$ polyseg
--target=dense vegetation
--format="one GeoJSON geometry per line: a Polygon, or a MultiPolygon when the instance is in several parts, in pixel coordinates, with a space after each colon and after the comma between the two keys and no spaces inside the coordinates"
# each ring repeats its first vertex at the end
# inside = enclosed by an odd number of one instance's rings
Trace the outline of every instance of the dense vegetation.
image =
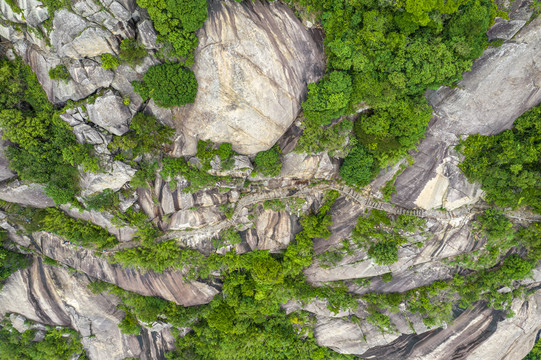
{"type": "Polygon", "coordinates": [[[319,15],[325,34],[325,51],[328,57],[327,73],[318,83],[309,85],[308,99],[303,103],[306,131],[299,143],[303,150],[321,151],[320,136],[314,136],[314,126],[325,126],[325,131],[336,135],[336,126],[331,126],[331,120],[341,116],[354,113],[361,104],[369,106],[371,110],[363,112],[355,123],[354,131],[359,143],[347,158],[341,175],[348,183],[364,185],[380,166],[386,165],[404,155],[407,150],[413,148],[423,134],[432,113],[423,95],[426,89],[452,84],[461,78],[461,74],[471,67],[473,59],[479,57],[488,43],[485,33],[498,11],[492,0],[463,0],[440,2],[433,1],[321,0],[299,0],[300,4],[319,15]]]}
{"type": "Polygon", "coordinates": [[[74,201],[74,197],[79,191],[79,173],[76,165],[81,165],[88,171],[97,171],[99,168],[97,160],[93,155],[93,149],[91,145],[78,143],[70,127],[59,117],[58,113],[48,101],[46,95],[29,67],[23,64],[21,60],[11,61],[0,57],[0,86],[3,90],[0,96],[0,125],[4,130],[3,136],[15,144],[7,149],[6,153],[10,161],[10,168],[17,173],[22,180],[27,180],[46,185],[46,192],[57,204],[61,204],[74,201]]]}
{"type": "Polygon", "coordinates": [[[302,269],[311,264],[313,256],[312,241],[315,237],[328,237],[330,233],[328,227],[331,223],[329,210],[339,194],[331,191],[317,214],[310,214],[301,219],[303,229],[283,254],[271,254],[267,251],[255,251],[240,255],[232,251],[222,255],[214,253],[207,257],[194,250],[181,250],[174,241],[161,242],[149,247],[124,250],[113,255],[117,261],[127,266],[161,271],[168,268],[188,269],[188,278],[210,278],[215,271],[222,273],[223,292],[207,305],[186,308],[174,305],[158,298],[148,298],[130,293],[103,283],[94,285],[96,291],[108,290],[120,296],[123,301],[123,309],[127,314],[121,325],[123,331],[138,333],[139,325],[135,319],[148,323],[159,320],[161,314],[167,317],[167,321],[178,327],[189,326],[192,330],[189,334],[177,340],[177,351],[168,355],[170,359],[276,359],[293,358],[308,359],[321,358],[347,359],[351,357],[334,353],[328,349],[317,347],[311,328],[311,323],[314,319],[304,313],[285,314],[280,305],[291,298],[306,302],[316,297],[327,298],[330,310],[336,312],[341,308],[356,307],[356,301],[346,293],[346,288],[314,288],[305,282],[302,269]]]}
{"type": "Polygon", "coordinates": [[[113,140],[109,143],[109,149],[114,153],[117,160],[123,161],[135,158],[144,154],[149,154],[158,155],[163,146],[171,144],[171,138],[174,133],[173,129],[161,124],[154,116],[142,113],[138,113],[131,119],[128,132],[121,136],[114,136],[113,140]]]}
{"type": "Polygon", "coordinates": [[[193,72],[179,64],[161,64],[150,68],[145,74],[143,78],[143,82],[133,82],[134,91],[140,94],[143,99],[152,98],[160,107],[166,107],[181,106],[195,101],[197,90],[197,81],[193,72]]]}
{"type": "Polygon", "coordinates": [[[8,250],[6,247],[8,242],[7,239],[7,232],[3,228],[0,232],[0,290],[2,289],[3,283],[11,274],[18,270],[29,266],[31,262],[28,256],[14,251],[8,250]]]}
{"type": "Polygon", "coordinates": [[[22,333],[20,333],[12,327],[11,323],[7,319],[2,322],[0,329],[0,360],[12,360],[16,359],[21,360],[72,360],[77,359],[82,360],[87,359],[81,344],[81,336],[74,330],[63,328],[48,329],[43,340],[37,341],[33,341],[39,331],[35,329],[29,329],[22,333]]]}
{"type": "Polygon", "coordinates": [[[499,134],[491,136],[472,135],[462,142],[460,148],[465,157],[464,161],[459,166],[471,182],[476,181],[480,182],[488,200],[499,206],[515,208],[519,206],[529,206],[536,212],[541,212],[541,184],[539,180],[541,175],[541,107],[537,107],[528,111],[515,120],[513,129],[504,131],[499,134]]]}
{"type": "Polygon", "coordinates": [[[197,46],[198,40],[194,32],[200,28],[207,17],[207,0],[137,0],[139,6],[146,8],[153,22],[155,28],[160,36],[160,40],[169,42],[172,46],[176,55],[185,59],[184,63],[189,67],[193,64],[193,51],[197,46]]]}

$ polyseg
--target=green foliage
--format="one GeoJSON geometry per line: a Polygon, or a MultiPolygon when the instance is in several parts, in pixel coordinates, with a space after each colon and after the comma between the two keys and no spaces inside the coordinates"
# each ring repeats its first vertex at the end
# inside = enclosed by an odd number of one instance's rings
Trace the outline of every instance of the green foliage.
{"type": "Polygon", "coordinates": [[[255,168],[254,170],[266,176],[273,177],[279,175],[281,170],[282,164],[280,158],[281,152],[277,143],[271,149],[257,153],[254,160],[255,164],[255,168]]]}
{"type": "Polygon", "coordinates": [[[150,182],[156,178],[156,172],[159,167],[158,163],[155,161],[144,161],[139,163],[139,168],[136,172],[133,178],[131,179],[130,184],[133,188],[140,188],[138,187],[146,188],[150,188],[150,182]]]}
{"type": "Polygon", "coordinates": [[[191,183],[190,185],[182,190],[184,192],[192,192],[214,185],[220,178],[211,175],[201,169],[197,168],[182,158],[163,158],[163,167],[160,173],[163,179],[172,178],[176,176],[181,176],[191,183]]]}
{"type": "Polygon", "coordinates": [[[541,173],[541,107],[534,107],[515,120],[514,128],[493,136],[472,135],[462,142],[460,148],[465,157],[463,162],[459,166],[471,182],[476,181],[480,182],[488,200],[499,206],[515,208],[519,206],[529,206],[536,212],[541,212],[541,184],[539,180],[541,173]]]}
{"type": "Polygon", "coordinates": [[[118,67],[120,63],[118,58],[109,53],[105,53],[101,55],[101,63],[103,68],[107,70],[114,70],[118,67]]]}
{"type": "Polygon", "coordinates": [[[63,65],[58,65],[55,67],[50,69],[48,73],[50,78],[53,80],[62,80],[66,81],[70,79],[70,74],[67,70],[67,68],[63,65]]]}
{"type": "Polygon", "coordinates": [[[222,240],[228,243],[234,245],[242,243],[242,239],[238,231],[237,231],[233,228],[229,228],[224,230],[220,233],[220,238],[221,236],[222,240]]]}
{"type": "MultiPolygon", "coordinates": [[[[31,264],[31,260],[28,256],[12,251],[0,246],[0,290],[2,289],[3,283],[11,274],[20,269],[26,268],[31,264]]],[[[4,229],[1,233],[3,237],[6,237],[4,229]]],[[[1,241],[4,242],[4,239],[1,241]]]]}
{"type": "Polygon", "coordinates": [[[15,143],[5,151],[10,161],[10,168],[17,173],[22,180],[26,180],[46,185],[46,192],[57,204],[61,204],[75,201],[74,197],[79,191],[78,181],[79,173],[76,166],[81,165],[88,171],[97,171],[99,167],[97,160],[93,155],[92,145],[83,145],[78,143],[70,127],[54,111],[37,79],[28,66],[23,64],[20,59],[9,61],[0,57],[0,88],[4,89],[0,97],[0,125],[4,130],[4,137],[15,143]]]}
{"type": "Polygon", "coordinates": [[[108,211],[115,210],[118,206],[120,202],[119,198],[117,193],[110,189],[105,189],[104,191],[94,194],[90,196],[85,199],[85,207],[89,210],[104,211],[108,211]]]}
{"type": "Polygon", "coordinates": [[[402,245],[408,242],[407,238],[401,234],[402,232],[413,233],[421,232],[425,225],[426,221],[410,215],[399,215],[393,220],[389,218],[385,211],[373,209],[368,217],[360,216],[357,220],[357,224],[352,233],[352,241],[358,246],[367,250],[368,256],[372,258],[378,265],[390,265],[394,263],[398,260],[398,246],[402,245]]]}
{"type": "Polygon", "coordinates": [[[320,17],[325,36],[325,51],[328,59],[326,75],[316,84],[309,84],[308,98],[303,104],[306,131],[298,142],[304,151],[321,151],[316,127],[344,115],[354,114],[361,104],[371,108],[362,113],[355,123],[355,133],[359,142],[374,159],[373,168],[386,165],[405,155],[407,151],[413,148],[423,134],[432,113],[423,95],[426,89],[452,84],[460,79],[463,72],[470,69],[474,58],[478,58],[488,44],[486,31],[498,13],[493,0],[421,1],[355,1],[333,0],[324,1],[300,0],[299,3],[320,17]]]}
{"type": "Polygon", "coordinates": [[[37,342],[33,341],[38,331],[37,329],[30,329],[20,333],[12,327],[13,326],[7,320],[2,323],[0,330],[0,360],[11,360],[15,359],[22,360],[51,359],[49,360],[68,360],[80,358],[82,359],[85,355],[81,343],[81,337],[75,330],[60,328],[47,331],[43,340],[37,342]]]}
{"type": "Polygon", "coordinates": [[[398,261],[398,250],[397,246],[399,243],[392,241],[386,241],[384,242],[379,242],[373,245],[369,248],[368,255],[369,256],[374,259],[375,262],[380,265],[390,265],[398,261]]]}
{"type": "Polygon", "coordinates": [[[319,298],[328,298],[330,310],[336,313],[341,308],[356,308],[357,303],[344,286],[316,288],[305,282],[302,269],[312,263],[312,236],[328,236],[330,221],[329,210],[338,196],[338,192],[331,192],[325,196],[325,201],[318,214],[309,215],[309,220],[301,220],[304,228],[297,236],[295,241],[284,254],[271,254],[267,251],[255,251],[239,255],[232,251],[222,255],[214,253],[206,258],[196,251],[187,249],[181,250],[174,240],[158,243],[150,247],[125,250],[115,253],[115,259],[128,266],[151,268],[161,270],[171,267],[189,269],[192,278],[207,278],[217,271],[222,273],[223,292],[207,305],[186,308],[155,298],[144,297],[127,292],[112,285],[100,283],[93,285],[95,292],[107,290],[121,297],[123,304],[140,320],[146,322],[157,321],[164,317],[175,326],[190,327],[191,331],[176,341],[176,351],[167,355],[167,359],[281,359],[295,357],[301,359],[353,359],[349,356],[337,354],[328,349],[317,347],[310,324],[301,313],[286,315],[280,306],[290,298],[306,302],[319,298]]]}
{"type": "Polygon", "coordinates": [[[378,168],[371,154],[370,154],[361,146],[356,146],[345,159],[343,164],[340,169],[340,175],[348,185],[357,186],[363,186],[368,185],[377,172],[378,168]]]}
{"type": "Polygon", "coordinates": [[[198,41],[194,32],[200,28],[207,17],[207,0],[137,0],[139,6],[146,8],[153,22],[154,26],[157,31],[165,40],[169,41],[174,49],[177,56],[185,58],[186,65],[190,67],[193,62],[193,50],[197,47],[198,41]]]}
{"type": "Polygon", "coordinates": [[[392,333],[394,329],[394,327],[391,322],[389,316],[383,314],[378,312],[374,312],[373,314],[369,315],[366,319],[366,320],[374,325],[383,333],[392,333]]]}
{"type": "Polygon", "coordinates": [[[294,150],[295,152],[318,153],[328,151],[329,156],[334,156],[345,157],[357,142],[355,137],[350,136],[353,126],[353,122],[349,120],[344,120],[330,126],[323,127],[313,122],[307,121],[303,123],[304,127],[301,138],[300,137],[294,150]]]}
{"type": "Polygon", "coordinates": [[[149,97],[153,99],[159,107],[166,107],[180,106],[194,102],[197,92],[197,83],[194,73],[180,64],[162,64],[151,67],[145,74],[143,78],[143,82],[133,82],[134,91],[138,93],[145,99],[149,97]]]}
{"type": "Polygon", "coordinates": [[[161,150],[162,146],[171,144],[171,137],[174,133],[174,129],[161,124],[154,116],[141,113],[137,113],[132,119],[129,126],[129,131],[122,136],[114,136],[113,140],[109,145],[109,149],[114,152],[121,151],[122,159],[129,159],[137,157],[146,153],[157,154],[161,150]]]}
{"type": "Polygon", "coordinates": [[[273,199],[275,200],[266,200],[263,204],[263,208],[266,210],[281,211],[285,210],[286,206],[284,202],[282,200],[278,199],[273,199]]]}
{"type": "Polygon", "coordinates": [[[332,119],[336,118],[345,113],[348,107],[352,91],[352,82],[351,77],[348,73],[340,71],[332,71],[320,80],[317,84],[313,83],[308,85],[308,99],[302,104],[305,117],[309,122],[319,125],[328,125],[332,119]]]}
{"type": "Polygon", "coordinates": [[[129,308],[125,307],[124,307],[120,309],[126,311],[126,313],[125,317],[124,317],[118,325],[118,326],[122,333],[127,334],[138,335],[141,331],[141,326],[140,326],[136,317],[129,308]]]}
{"type": "Polygon", "coordinates": [[[211,169],[211,164],[209,163],[217,157],[224,163],[237,153],[232,151],[232,143],[223,143],[218,146],[211,141],[198,140],[196,156],[201,162],[201,171],[207,171],[211,169]]]}
{"type": "MultiPolygon", "coordinates": [[[[124,62],[133,67],[134,66],[142,63],[144,59],[147,55],[147,50],[141,45],[132,39],[126,38],[121,41],[119,55],[120,60],[124,62]]],[[[115,69],[119,65],[119,61],[110,54],[102,54],[102,65],[106,70],[111,65],[110,69],[115,69]],[[107,58],[106,62],[108,67],[105,66],[104,57],[105,55],[107,58]]]]}
{"type": "Polygon", "coordinates": [[[62,211],[52,208],[48,208],[45,215],[41,221],[42,230],[54,233],[67,239],[77,244],[87,247],[94,246],[99,250],[110,248],[118,243],[116,237],[112,235],[104,229],[87,221],[73,219],[66,215],[62,211]]]}

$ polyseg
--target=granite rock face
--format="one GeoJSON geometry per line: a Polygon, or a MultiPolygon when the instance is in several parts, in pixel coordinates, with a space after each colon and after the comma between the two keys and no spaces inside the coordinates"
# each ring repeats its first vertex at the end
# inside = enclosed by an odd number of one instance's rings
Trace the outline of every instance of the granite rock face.
{"type": "Polygon", "coordinates": [[[213,0],[209,2],[209,18],[198,32],[199,44],[195,54],[194,72],[199,84],[195,103],[175,110],[176,128],[188,134],[217,142],[231,142],[235,151],[244,154],[253,154],[271,147],[293,122],[301,108],[301,103],[307,93],[306,84],[318,80],[324,69],[323,52],[310,31],[306,30],[288,7],[280,2],[242,2],[213,0]]]}
{"type": "Polygon", "coordinates": [[[431,121],[425,138],[418,147],[418,152],[414,156],[415,163],[398,177],[396,182],[397,193],[392,196],[392,203],[410,208],[419,207],[426,209],[444,207],[450,210],[476,201],[481,194],[477,186],[468,183],[457,167],[460,158],[454,149],[461,136],[474,134],[493,135],[510,128],[517,117],[541,101],[541,92],[538,87],[541,82],[541,66],[537,60],[537,55],[541,49],[541,19],[535,19],[521,30],[512,41],[505,43],[498,48],[488,48],[480,59],[476,60],[471,71],[465,73],[462,81],[454,88],[443,87],[428,94],[429,103],[434,107],[435,116],[431,121]]]}
{"type": "Polygon", "coordinates": [[[105,258],[94,255],[92,251],[74,245],[62,244],[63,238],[47,233],[35,233],[33,236],[43,254],[60,262],[83,272],[93,278],[112,283],[127,290],[147,296],[159,296],[167,300],[172,301],[180,305],[189,306],[207,303],[219,292],[214,288],[201,282],[187,282],[183,280],[183,274],[178,271],[166,271],[162,273],[146,272],[130,269],[125,269],[116,264],[110,264],[105,258]]]}
{"type": "Polygon", "coordinates": [[[73,328],[82,334],[82,343],[90,359],[100,359],[121,360],[128,356],[132,356],[147,360],[162,358],[165,352],[174,348],[174,339],[167,327],[154,332],[144,328],[139,336],[121,334],[118,324],[124,316],[123,312],[116,309],[118,301],[113,295],[94,294],[87,288],[90,278],[83,274],[70,272],[60,267],[46,265],[36,258],[31,267],[17,272],[10,277],[0,294],[0,318],[7,313],[18,313],[31,320],[50,325],[60,325],[73,328]]]}

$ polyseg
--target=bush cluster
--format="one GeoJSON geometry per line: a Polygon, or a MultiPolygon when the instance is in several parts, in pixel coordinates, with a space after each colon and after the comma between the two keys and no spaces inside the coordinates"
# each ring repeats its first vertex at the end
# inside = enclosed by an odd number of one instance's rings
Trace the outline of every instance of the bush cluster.
{"type": "MultiPolygon", "coordinates": [[[[317,83],[309,85],[308,98],[303,104],[307,132],[298,143],[305,150],[320,151],[317,137],[313,136],[315,126],[327,126],[322,132],[333,132],[332,120],[344,115],[354,114],[361,104],[369,106],[371,110],[363,112],[355,123],[355,135],[367,153],[362,160],[377,169],[405,155],[407,150],[413,148],[423,134],[432,113],[423,95],[426,89],[452,84],[460,79],[463,72],[470,69],[474,58],[479,57],[488,43],[486,32],[498,12],[493,0],[425,1],[391,1],[300,0],[299,4],[319,15],[325,34],[325,51],[328,58],[326,75],[317,83]]],[[[349,163],[355,163],[359,156],[358,151],[352,151],[344,164],[348,170],[343,172],[349,183],[366,184],[368,176],[373,176],[377,171],[367,172],[368,165],[352,168],[349,163]],[[353,176],[352,172],[359,171],[360,176],[353,176]]]]}
{"type": "Polygon", "coordinates": [[[466,156],[459,166],[471,182],[476,181],[480,182],[488,200],[499,206],[515,208],[519,206],[529,206],[537,213],[541,212],[541,183],[539,179],[541,175],[541,107],[539,106],[531,109],[515,120],[513,129],[504,131],[499,134],[491,136],[472,135],[460,144],[459,150],[466,156]]]}
{"type": "Polygon", "coordinates": [[[88,171],[99,171],[98,159],[93,155],[93,147],[88,144],[78,144],[70,126],[62,120],[47,99],[46,95],[29,66],[23,64],[21,60],[11,61],[0,57],[0,86],[3,90],[0,96],[0,125],[4,130],[3,136],[14,144],[7,149],[6,154],[10,161],[10,168],[17,173],[22,180],[26,180],[46,185],[46,192],[57,204],[61,204],[75,201],[75,196],[79,191],[79,172],[76,166],[81,165],[88,171]]]}
{"type": "Polygon", "coordinates": [[[197,81],[193,72],[177,63],[178,64],[162,64],[151,67],[145,74],[142,82],[133,82],[132,84],[134,89],[143,99],[152,98],[158,106],[166,107],[180,106],[194,102],[197,92],[197,81]]]}

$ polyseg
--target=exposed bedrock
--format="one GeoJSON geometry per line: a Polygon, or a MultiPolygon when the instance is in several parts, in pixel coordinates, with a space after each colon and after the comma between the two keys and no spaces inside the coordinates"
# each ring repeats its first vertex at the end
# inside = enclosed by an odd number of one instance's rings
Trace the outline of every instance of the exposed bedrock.
{"type": "Polygon", "coordinates": [[[139,336],[121,334],[118,324],[124,316],[123,312],[116,309],[118,301],[113,295],[92,294],[87,287],[90,281],[87,275],[70,271],[60,267],[44,265],[41,260],[36,258],[30,268],[16,272],[10,277],[0,293],[0,318],[7,313],[18,313],[31,320],[50,325],[60,325],[70,327],[80,332],[83,338],[82,343],[91,360],[121,360],[127,357],[135,357],[146,360],[163,358],[164,352],[172,349],[174,340],[168,327],[155,327],[156,332],[145,328],[139,336]]]}
{"type": "Polygon", "coordinates": [[[427,209],[444,207],[448,209],[452,209],[477,201],[481,193],[478,185],[469,184],[458,168],[460,157],[454,149],[461,136],[474,134],[493,135],[510,128],[517,117],[541,101],[541,92],[539,88],[541,81],[541,65],[537,60],[541,45],[541,19],[536,19],[522,29],[515,37],[498,48],[488,48],[480,59],[475,61],[472,71],[465,73],[462,81],[454,88],[443,87],[428,94],[429,101],[434,108],[435,116],[431,121],[425,138],[418,147],[418,151],[414,156],[415,163],[398,176],[396,183],[397,191],[392,197],[392,203],[410,208],[418,207],[427,209]]]}
{"type": "Polygon", "coordinates": [[[35,233],[34,238],[44,255],[70,266],[89,275],[93,278],[99,279],[116,285],[126,290],[138,293],[147,296],[158,296],[181,305],[188,306],[208,303],[218,291],[214,288],[199,282],[187,282],[183,280],[183,274],[178,271],[165,271],[161,274],[150,271],[144,273],[140,271],[122,268],[119,264],[110,264],[105,258],[94,255],[93,251],[71,244],[62,244],[63,238],[47,233],[35,233]]]}
{"type": "Polygon", "coordinates": [[[324,70],[323,52],[320,41],[315,40],[316,34],[306,29],[287,6],[279,2],[241,2],[211,0],[209,4],[209,17],[198,32],[199,44],[196,50],[194,70],[198,83],[198,91],[195,103],[175,110],[176,126],[178,130],[203,139],[209,139],[215,142],[232,142],[234,150],[243,154],[252,154],[270,148],[290,126],[298,114],[307,91],[307,83],[318,81],[324,70]]]}
{"type": "Polygon", "coordinates": [[[533,346],[541,326],[541,293],[538,291],[527,299],[517,299],[513,302],[512,309],[516,314],[513,318],[506,318],[501,311],[489,309],[483,301],[460,314],[446,329],[437,329],[421,334],[402,335],[394,341],[384,346],[374,347],[361,355],[363,359],[412,360],[454,359],[459,360],[522,360],[533,346]]]}

